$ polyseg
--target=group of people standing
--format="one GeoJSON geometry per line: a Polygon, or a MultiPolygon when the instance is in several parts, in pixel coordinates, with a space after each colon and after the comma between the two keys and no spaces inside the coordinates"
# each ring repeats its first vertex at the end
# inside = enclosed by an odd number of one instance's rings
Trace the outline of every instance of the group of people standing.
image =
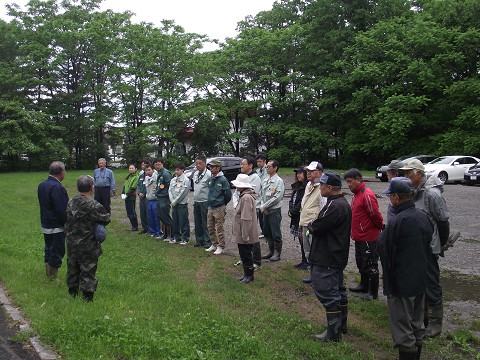
{"type": "MultiPolygon", "coordinates": [[[[345,172],[343,178],[353,195],[349,205],[342,190],[342,177],[333,171],[324,172],[319,160],[298,168],[289,203],[290,231],[300,241],[301,261],[296,267],[310,270],[310,278],[303,280],[312,284],[315,295],[325,308],[327,321],[326,331],[314,336],[321,341],[337,341],[347,332],[348,300],[343,273],[348,261],[350,239],[354,241],[356,262],[360,275],[360,285],[348,289],[366,300],[378,300],[379,280],[379,258],[383,269],[383,290],[386,295],[393,341],[399,352],[399,359],[419,359],[424,336],[438,336],[442,331],[443,308],[438,257],[443,256],[449,235],[449,214],[442,192],[442,184],[436,179],[426,177],[423,165],[416,159],[407,164],[392,162],[387,173],[391,184],[384,192],[390,200],[386,225],[380,212],[376,195],[367,187],[359,170],[354,168],[345,172]]],[[[254,281],[254,271],[262,265],[262,260],[279,261],[282,253],[281,208],[285,190],[284,182],[278,175],[279,163],[260,154],[255,158],[246,155],[241,162],[241,172],[233,182],[234,194],[218,160],[208,162],[204,155],[197,156],[195,162],[197,170],[193,175],[194,199],[195,246],[220,256],[226,247],[224,224],[228,203],[233,199],[232,241],[237,244],[243,271],[242,284],[254,281]],[[268,243],[268,253],[262,256],[259,240],[263,236],[268,243]]],[[[69,252],[67,278],[69,292],[75,297],[81,289],[86,300],[92,300],[96,286],[95,269],[101,249],[92,230],[95,224],[108,224],[110,220],[110,199],[115,193],[115,177],[105,166],[105,159],[100,159],[94,177],[82,176],[77,181],[78,194],[71,201],[61,183],[65,175],[65,165],[57,161],[50,166],[49,178],[39,185],[38,191],[45,244],[46,276],[55,277],[65,252],[65,233],[69,252]]],[[[175,163],[173,176],[164,166],[163,160],[142,161],[140,174],[132,163],[122,191],[131,230],[173,243],[187,245],[190,239],[188,200],[191,183],[184,173],[184,163],[175,163]],[[135,207],[138,196],[140,209],[140,225],[137,218],[135,207]]]]}

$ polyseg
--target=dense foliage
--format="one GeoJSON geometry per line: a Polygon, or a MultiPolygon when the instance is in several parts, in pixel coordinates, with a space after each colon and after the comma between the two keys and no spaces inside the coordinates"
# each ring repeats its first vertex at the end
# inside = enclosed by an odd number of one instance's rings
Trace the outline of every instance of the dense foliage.
{"type": "Polygon", "coordinates": [[[72,168],[92,167],[99,156],[108,156],[107,149],[121,146],[126,161],[138,161],[146,154],[160,154],[172,161],[191,159],[196,153],[240,155],[262,151],[290,166],[318,158],[328,165],[370,167],[395,156],[413,153],[457,153],[480,154],[480,81],[479,77],[480,51],[480,3],[476,0],[277,0],[271,9],[246,18],[238,24],[238,35],[221,44],[217,51],[202,52],[202,46],[210,40],[203,35],[187,33],[173,21],[164,20],[159,28],[147,23],[133,24],[130,12],[99,11],[100,0],[31,0],[24,12],[14,5],[7,5],[12,22],[0,21],[0,152],[2,169],[43,168],[53,159],[63,158],[72,168]]]}

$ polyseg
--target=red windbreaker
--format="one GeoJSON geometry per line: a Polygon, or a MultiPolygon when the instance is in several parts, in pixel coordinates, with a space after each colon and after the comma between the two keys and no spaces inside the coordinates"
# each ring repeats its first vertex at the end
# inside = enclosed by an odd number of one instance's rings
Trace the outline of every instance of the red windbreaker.
{"type": "Polygon", "coordinates": [[[367,242],[376,241],[383,227],[383,218],[379,210],[378,200],[372,190],[366,187],[364,182],[356,188],[351,202],[352,214],[351,237],[353,241],[362,241],[367,242]]]}

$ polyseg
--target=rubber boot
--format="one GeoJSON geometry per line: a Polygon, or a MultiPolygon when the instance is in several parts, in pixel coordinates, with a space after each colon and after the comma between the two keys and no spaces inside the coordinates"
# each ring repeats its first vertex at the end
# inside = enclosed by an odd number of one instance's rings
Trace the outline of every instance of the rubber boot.
{"type": "Polygon", "coordinates": [[[423,341],[417,341],[415,345],[416,345],[417,349],[415,360],[420,360],[421,352],[422,351],[423,341]]]}
{"type": "Polygon", "coordinates": [[[341,338],[342,314],[340,310],[333,311],[326,311],[327,319],[327,329],[322,334],[314,335],[315,339],[322,341],[339,341],[341,338]]]}
{"type": "Polygon", "coordinates": [[[361,273],[361,279],[360,284],[356,287],[350,288],[348,289],[352,292],[366,293],[368,292],[368,288],[369,278],[365,275],[361,273]]]}
{"type": "Polygon", "coordinates": [[[399,355],[398,360],[415,360],[417,355],[417,349],[416,347],[410,348],[403,347],[399,347],[398,349],[399,355]]]}
{"type": "Polygon", "coordinates": [[[83,291],[83,300],[86,302],[91,302],[93,301],[94,293],[95,292],[91,292],[83,291]]]}
{"type": "Polygon", "coordinates": [[[340,306],[342,317],[342,323],[341,330],[342,334],[347,334],[348,330],[347,326],[348,312],[348,307],[346,304],[340,306]]]}
{"type": "Polygon", "coordinates": [[[279,261],[281,258],[282,247],[283,243],[281,241],[277,241],[275,242],[274,243],[274,253],[273,255],[270,259],[270,261],[279,261]]]}
{"type": "Polygon", "coordinates": [[[361,298],[368,301],[371,300],[377,300],[378,298],[379,278],[379,274],[374,274],[369,277],[368,293],[366,295],[362,295],[361,298]]]}
{"type": "Polygon", "coordinates": [[[48,262],[45,262],[45,273],[48,278],[49,276],[50,270],[50,266],[48,262]]]}
{"type": "Polygon", "coordinates": [[[269,259],[273,256],[274,252],[274,244],[272,239],[268,239],[265,241],[267,241],[269,249],[269,253],[263,256],[262,255],[262,259],[269,259]]]}
{"type": "Polygon", "coordinates": [[[70,295],[74,298],[76,298],[78,295],[78,288],[69,288],[68,291],[70,295]]]}
{"type": "Polygon", "coordinates": [[[51,280],[55,280],[57,278],[58,272],[59,269],[51,266],[49,268],[48,278],[51,280]]]}
{"type": "Polygon", "coordinates": [[[244,266],[244,275],[245,275],[241,281],[240,279],[240,282],[245,284],[254,281],[254,270],[253,266],[251,267],[244,266]]]}
{"type": "Polygon", "coordinates": [[[442,330],[443,316],[443,304],[436,305],[428,304],[429,312],[429,322],[428,326],[425,330],[425,337],[435,337],[441,334],[442,330]]]}

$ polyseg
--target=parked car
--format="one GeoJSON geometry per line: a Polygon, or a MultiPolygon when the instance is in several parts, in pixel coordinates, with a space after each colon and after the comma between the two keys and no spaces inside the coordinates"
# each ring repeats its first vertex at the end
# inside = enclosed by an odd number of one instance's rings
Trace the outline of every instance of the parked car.
{"type": "MultiPolygon", "coordinates": [[[[217,157],[207,158],[207,164],[213,160],[219,160],[222,164],[222,170],[224,174],[228,180],[230,182],[236,179],[237,175],[241,173],[241,164],[242,158],[236,157],[229,157],[217,157]]],[[[193,190],[194,185],[193,180],[194,175],[197,170],[194,162],[186,168],[184,173],[191,181],[191,189],[193,190]]]]}
{"type": "Polygon", "coordinates": [[[451,181],[460,181],[464,180],[465,171],[480,161],[480,159],[472,156],[460,155],[456,155],[452,156],[445,156],[439,157],[433,160],[425,165],[425,174],[428,176],[432,176],[436,175],[444,183],[451,181]]]}
{"type": "MultiPolygon", "coordinates": [[[[438,157],[435,155],[416,155],[414,156],[410,155],[406,155],[394,160],[398,160],[403,162],[406,163],[413,159],[417,159],[419,160],[424,164],[425,164],[433,160],[438,157]]],[[[384,182],[388,181],[387,174],[388,165],[384,165],[377,168],[375,177],[383,182],[384,182]]]]}
{"type": "Polygon", "coordinates": [[[480,184],[480,162],[478,162],[478,163],[474,165],[464,172],[464,179],[465,180],[467,185],[471,185],[480,184]]]}

